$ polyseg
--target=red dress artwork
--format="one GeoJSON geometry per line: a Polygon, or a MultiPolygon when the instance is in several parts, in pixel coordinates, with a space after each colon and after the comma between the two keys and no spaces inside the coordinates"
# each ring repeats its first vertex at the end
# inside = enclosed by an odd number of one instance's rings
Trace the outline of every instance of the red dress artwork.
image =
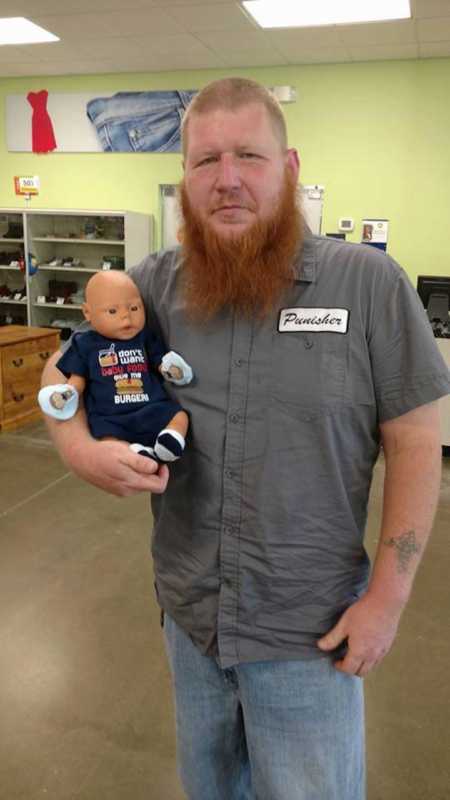
{"type": "Polygon", "coordinates": [[[56,149],[57,145],[54,134],[52,123],[46,107],[47,103],[48,94],[47,90],[42,90],[38,92],[28,92],[27,99],[33,109],[32,120],[32,152],[45,153],[56,149]]]}

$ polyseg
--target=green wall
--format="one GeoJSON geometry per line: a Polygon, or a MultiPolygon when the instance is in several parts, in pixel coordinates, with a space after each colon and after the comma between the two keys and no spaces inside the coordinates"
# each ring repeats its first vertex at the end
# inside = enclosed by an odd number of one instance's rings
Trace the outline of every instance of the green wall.
{"type": "MultiPolygon", "coordinates": [[[[450,218],[450,59],[427,60],[263,68],[237,70],[0,79],[0,101],[6,95],[44,88],[56,92],[111,92],[119,90],[178,88],[199,88],[212,79],[231,74],[253,77],[266,85],[292,85],[297,88],[298,102],[285,106],[291,145],[298,148],[302,163],[301,180],[325,185],[324,232],[336,230],[339,216],[353,216],[356,223],[355,232],[349,238],[359,242],[363,217],[381,217],[390,219],[389,253],[404,266],[415,284],[417,273],[450,274],[449,244],[450,218]]],[[[154,214],[158,220],[158,184],[176,182],[181,174],[181,158],[175,154],[56,154],[38,155],[6,152],[4,113],[0,119],[0,207],[24,207],[25,201],[14,194],[13,175],[38,174],[41,180],[41,194],[32,200],[32,208],[72,208],[127,209],[154,214]]]]}

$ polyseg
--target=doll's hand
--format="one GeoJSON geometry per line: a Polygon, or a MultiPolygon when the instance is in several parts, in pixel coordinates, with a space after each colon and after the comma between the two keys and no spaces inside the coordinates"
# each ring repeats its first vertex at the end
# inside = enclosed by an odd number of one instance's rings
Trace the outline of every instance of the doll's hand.
{"type": "Polygon", "coordinates": [[[78,407],[79,397],[77,390],[69,384],[57,384],[44,387],[38,392],[38,402],[43,412],[48,415],[58,420],[66,420],[72,417],[76,412],[78,407]]]}
{"type": "Polygon", "coordinates": [[[165,379],[177,385],[185,385],[191,382],[193,375],[192,369],[184,360],[181,356],[173,351],[170,351],[163,356],[161,364],[161,371],[165,379]]]}

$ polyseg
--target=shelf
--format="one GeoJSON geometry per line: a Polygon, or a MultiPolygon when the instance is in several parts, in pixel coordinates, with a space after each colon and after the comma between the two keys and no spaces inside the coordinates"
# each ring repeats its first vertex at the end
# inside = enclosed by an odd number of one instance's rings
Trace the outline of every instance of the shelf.
{"type": "Polygon", "coordinates": [[[119,245],[123,247],[125,244],[124,240],[98,239],[92,239],[82,238],[84,239],[72,238],[50,237],[44,236],[46,237],[33,237],[32,242],[48,242],[59,243],[82,244],[88,245],[92,244],[97,245],[119,245]]]}
{"type": "Polygon", "coordinates": [[[13,243],[24,243],[24,239],[22,238],[10,238],[0,237],[0,245],[2,242],[13,243]]]}
{"type": "Polygon", "coordinates": [[[47,264],[38,265],[38,270],[70,272],[91,273],[95,273],[101,271],[101,267],[95,268],[80,267],[60,266],[52,266],[47,264]]]}
{"type": "Polygon", "coordinates": [[[0,298],[0,304],[8,304],[26,306],[27,302],[27,297],[22,300],[16,300],[0,298]]]}
{"type": "Polygon", "coordinates": [[[2,269],[14,271],[20,271],[20,267],[17,266],[3,265],[0,264],[0,269],[2,269]]]}
{"type": "Polygon", "coordinates": [[[33,302],[32,305],[36,308],[52,308],[76,310],[82,310],[82,305],[73,304],[47,303],[41,303],[33,302]]]}

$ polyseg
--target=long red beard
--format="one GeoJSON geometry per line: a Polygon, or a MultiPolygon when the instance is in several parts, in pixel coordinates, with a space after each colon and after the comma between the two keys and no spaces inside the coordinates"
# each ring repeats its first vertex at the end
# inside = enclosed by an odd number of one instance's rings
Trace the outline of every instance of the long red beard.
{"type": "Polygon", "coordinates": [[[209,319],[222,309],[229,307],[243,315],[263,317],[272,311],[281,294],[293,281],[293,259],[303,242],[303,219],[296,201],[296,187],[287,170],[278,205],[270,219],[255,222],[247,232],[231,237],[220,237],[209,224],[202,221],[191,206],[184,183],[180,185],[181,204],[184,223],[181,234],[182,248],[184,258],[183,269],[184,289],[189,312],[196,319],[209,319]]]}

